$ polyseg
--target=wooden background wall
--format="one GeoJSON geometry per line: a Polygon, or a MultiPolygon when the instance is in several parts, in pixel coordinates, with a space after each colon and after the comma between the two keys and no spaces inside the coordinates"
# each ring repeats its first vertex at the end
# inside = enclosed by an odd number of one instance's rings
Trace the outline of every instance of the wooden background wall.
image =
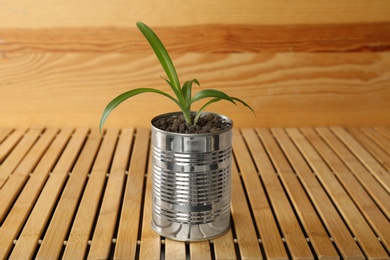
{"type": "MultiPolygon", "coordinates": [[[[215,111],[230,116],[238,127],[262,126],[371,125],[390,124],[390,0],[361,1],[357,0],[320,1],[302,0],[220,0],[208,1],[108,0],[42,0],[38,1],[16,0],[0,1],[0,125],[21,126],[34,124],[60,126],[97,126],[103,107],[115,96],[133,87],[152,87],[169,90],[161,78],[164,74],[154,55],[135,25],[136,21],[143,21],[154,29],[170,51],[182,82],[196,77],[204,88],[217,88],[247,101],[256,110],[256,118],[248,109],[222,102],[209,108],[215,111]]],[[[168,99],[151,94],[134,98],[122,105],[111,115],[106,126],[149,126],[150,119],[161,112],[177,110],[168,99]]]]}

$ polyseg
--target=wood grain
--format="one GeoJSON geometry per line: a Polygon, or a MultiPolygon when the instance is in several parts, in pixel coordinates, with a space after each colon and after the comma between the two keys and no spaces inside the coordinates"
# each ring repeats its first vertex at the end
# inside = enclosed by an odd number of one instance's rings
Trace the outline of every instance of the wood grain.
{"type": "MultiPolygon", "coordinates": [[[[214,105],[208,109],[230,116],[238,127],[266,126],[319,126],[340,124],[348,126],[383,125],[390,121],[390,87],[390,52],[376,53],[247,53],[213,54],[192,53],[172,55],[182,81],[196,77],[200,82],[202,87],[193,89],[216,88],[245,100],[255,109],[256,116],[241,105],[236,106],[221,102],[214,105]]],[[[130,54],[110,53],[97,54],[85,53],[24,53],[5,55],[7,59],[0,59],[0,91],[0,117],[4,126],[24,126],[28,124],[43,124],[49,126],[97,126],[102,110],[111,99],[131,88],[140,87],[153,87],[169,92],[167,84],[158,76],[165,75],[153,54],[135,53],[130,54]]],[[[125,102],[114,111],[107,122],[107,127],[136,126],[149,127],[150,119],[162,111],[173,111],[177,110],[173,102],[154,94],[145,94],[125,102]],[[152,107],[145,107],[145,103],[154,103],[152,107]]],[[[200,108],[196,104],[193,109],[200,108]]]]}
{"type": "Polygon", "coordinates": [[[243,129],[242,133],[248,146],[252,153],[263,159],[259,160],[256,160],[260,176],[265,188],[265,192],[267,193],[274,213],[278,220],[279,226],[288,247],[295,250],[290,250],[291,255],[293,258],[306,259],[312,259],[312,255],[302,230],[299,222],[294,220],[294,214],[295,214],[287,196],[269,160],[266,155],[265,151],[261,146],[260,142],[253,129],[243,129]],[[256,148],[256,152],[252,151],[256,148]]]}
{"type": "Polygon", "coordinates": [[[332,131],[345,143],[348,144],[349,149],[353,152],[356,157],[362,162],[373,175],[383,186],[386,191],[390,194],[390,175],[383,166],[379,164],[377,160],[358,142],[349,134],[346,130],[339,127],[332,127],[332,131]]]}
{"type": "MultiPolygon", "coordinates": [[[[151,230],[151,177],[150,130],[137,128],[120,130],[109,127],[105,132],[102,143],[96,129],[78,128],[61,128],[57,135],[57,129],[43,127],[43,131],[22,159],[12,156],[13,151],[21,149],[16,144],[6,156],[5,161],[14,158],[18,163],[14,173],[26,171],[28,165],[35,165],[33,153],[39,154],[39,161],[21,189],[8,180],[3,188],[15,187],[18,194],[0,227],[0,259],[56,258],[61,247],[60,257],[73,259],[94,258],[105,258],[132,259],[183,259],[187,258],[198,259],[300,259],[304,257],[312,259],[388,259],[390,242],[388,216],[388,194],[369,171],[360,171],[352,162],[364,168],[362,160],[353,153],[356,144],[341,141],[332,129],[342,135],[341,129],[355,137],[355,128],[269,128],[235,129],[234,136],[232,175],[232,227],[226,234],[213,240],[191,245],[162,238],[151,230]],[[363,181],[355,173],[372,177],[363,181]],[[79,251],[71,247],[72,243],[84,247],[79,251]],[[380,187],[379,192],[372,192],[373,187],[380,187]],[[304,233],[304,239],[297,233],[299,229],[304,233]],[[305,244],[311,248],[308,256],[305,244]],[[85,174],[90,171],[91,175],[85,180],[85,174]],[[111,166],[108,178],[105,172],[111,166]],[[124,173],[129,166],[129,175],[124,173]],[[107,204],[116,201],[112,207],[107,204]],[[70,237],[64,239],[64,233],[70,237]]],[[[389,127],[372,127],[359,132],[355,141],[370,153],[373,147],[361,135],[376,139],[388,138],[389,127]],[[369,129],[378,131],[379,137],[369,129]]],[[[13,129],[0,145],[1,149],[17,130],[13,129]]],[[[37,130],[33,126],[22,139],[37,130]]],[[[0,209],[5,206],[0,202],[0,209]]]]}
{"type": "MultiPolygon", "coordinates": [[[[247,142],[251,153],[257,155],[254,159],[255,163],[262,173],[263,178],[271,178],[264,175],[276,176],[276,173],[271,174],[267,174],[267,172],[272,172],[276,170],[285,189],[295,209],[296,214],[298,214],[303,227],[309,239],[312,246],[317,254],[324,257],[337,258],[338,255],[330,240],[326,230],[317,214],[315,209],[299,181],[282,152],[280,148],[268,129],[262,128],[257,128],[256,131],[259,136],[261,143],[252,137],[253,142],[247,142]],[[265,148],[261,148],[263,144],[265,148]],[[273,162],[272,166],[270,159],[273,162]]],[[[266,185],[267,189],[272,189],[272,186],[266,185]]],[[[245,129],[245,132],[251,132],[250,129],[245,129]]]]}
{"type": "MultiPolygon", "coordinates": [[[[139,259],[160,259],[161,253],[161,236],[155,232],[153,230],[151,226],[152,220],[152,206],[153,200],[152,196],[153,190],[153,177],[152,179],[153,171],[152,157],[151,153],[148,153],[148,167],[147,174],[146,187],[144,193],[144,198],[143,205],[144,203],[142,218],[140,220],[140,224],[142,220],[142,227],[141,240],[139,254],[139,259]]],[[[144,131],[145,135],[144,134],[145,141],[144,145],[148,147],[149,146],[148,131],[144,131]]]]}
{"type": "Polygon", "coordinates": [[[139,222],[141,214],[142,198],[144,182],[144,177],[147,171],[147,167],[146,166],[149,142],[149,137],[150,133],[148,129],[140,129],[136,132],[137,138],[135,141],[133,149],[137,153],[132,153],[130,166],[128,175],[127,177],[125,191],[122,204],[122,209],[120,216],[119,231],[117,237],[117,241],[115,249],[114,258],[119,259],[134,259],[136,254],[139,228],[139,222]]]}
{"type": "Polygon", "coordinates": [[[390,141],[378,133],[375,129],[371,128],[364,128],[360,130],[356,128],[351,128],[347,131],[366,148],[386,169],[388,172],[390,169],[390,160],[389,153],[385,151],[390,151],[390,141]]]}
{"type": "Polygon", "coordinates": [[[28,131],[17,145],[13,151],[1,165],[0,172],[0,188],[2,188],[7,181],[11,176],[11,175],[18,166],[18,165],[23,159],[29,151],[36,141],[43,130],[42,126],[41,127],[33,128],[28,131]]]}
{"type": "Polygon", "coordinates": [[[209,241],[200,241],[202,242],[194,243],[190,243],[190,258],[196,260],[211,260],[210,243],[209,241]]]}
{"type": "Polygon", "coordinates": [[[175,26],[181,25],[218,24],[304,24],[355,23],[368,23],[385,21],[389,20],[390,3],[385,0],[362,1],[344,0],[331,2],[324,0],[317,1],[303,0],[296,1],[292,4],[290,0],[272,1],[263,0],[227,1],[195,1],[185,2],[178,0],[170,0],[169,4],[161,5],[157,0],[136,0],[130,1],[120,0],[113,2],[109,2],[102,0],[88,0],[80,2],[76,1],[69,2],[42,0],[39,4],[26,1],[15,2],[10,0],[2,1],[0,12],[0,24],[5,28],[28,28],[32,29],[41,28],[82,27],[100,27],[105,25],[114,26],[123,26],[134,25],[137,20],[144,21],[152,25],[175,26]]]}
{"type": "MultiPolygon", "coordinates": [[[[334,151],[338,155],[342,161],[348,168],[348,172],[352,173],[361,184],[375,201],[382,210],[387,217],[390,218],[390,204],[389,193],[385,189],[375,178],[362,164],[353,154],[348,147],[344,144],[332,133],[330,129],[324,127],[316,128],[318,133],[324,140],[334,151]]],[[[333,160],[334,163],[338,160],[333,160]]]]}
{"type": "MultiPolygon", "coordinates": [[[[162,39],[173,56],[183,81],[197,77],[204,87],[218,88],[243,98],[256,110],[257,118],[243,108],[217,104],[212,108],[216,113],[222,111],[233,118],[239,127],[274,127],[334,125],[355,126],[384,125],[390,121],[389,67],[390,61],[390,2],[385,0],[362,1],[342,0],[330,3],[325,0],[316,1],[298,0],[292,4],[289,0],[273,1],[260,0],[230,1],[193,1],[185,3],[179,0],[171,0],[165,5],[160,5],[154,0],[119,0],[113,3],[102,0],[73,1],[69,2],[44,0],[33,4],[27,1],[14,2],[7,0],[0,3],[0,116],[4,126],[16,127],[37,124],[56,127],[69,126],[95,127],[105,105],[114,97],[133,87],[156,87],[166,91],[165,83],[159,78],[163,73],[144,38],[135,26],[136,21],[143,21],[152,27],[162,39]]],[[[174,106],[155,97],[141,96],[109,118],[109,127],[148,127],[150,119],[159,111],[177,110],[174,106]],[[145,102],[152,102],[156,109],[145,109],[145,102]]]]}
{"type": "MultiPolygon", "coordinates": [[[[0,145],[12,131],[12,128],[6,127],[0,127],[0,145]]],[[[2,158],[0,155],[0,160],[1,162],[1,158],[2,158]]],[[[1,152],[0,154],[1,156],[1,152]]]]}
{"type": "MultiPolygon", "coordinates": [[[[276,141],[268,129],[262,128],[257,128],[256,131],[276,169],[285,188],[291,199],[291,201],[295,208],[296,214],[298,214],[304,229],[316,253],[325,258],[337,258],[338,255],[330,240],[325,228],[317,214],[317,213],[310,200],[290,165],[276,141]]],[[[271,169],[268,160],[261,160],[264,165],[263,167],[271,169]]],[[[260,165],[260,159],[256,159],[257,164],[260,165]]],[[[264,154],[260,157],[264,158],[264,154]]]]}
{"type": "Polygon", "coordinates": [[[277,128],[273,128],[272,132],[285,154],[289,162],[287,165],[288,169],[292,166],[297,175],[321,218],[335,242],[344,258],[365,259],[364,255],[360,250],[348,228],[344,223],[344,221],[340,215],[325,191],[322,187],[319,181],[315,176],[310,168],[296,147],[283,129],[277,128]]]}
{"type": "Polygon", "coordinates": [[[60,245],[45,243],[45,240],[51,241],[50,235],[57,236],[57,240],[62,240],[66,241],[66,236],[70,230],[70,234],[66,249],[71,248],[67,251],[74,253],[74,257],[67,258],[70,259],[79,258],[79,256],[83,257],[88,244],[92,229],[100,202],[102,190],[105,185],[106,178],[106,174],[112,161],[112,156],[116,147],[118,131],[118,129],[108,129],[101,144],[101,137],[95,127],[89,136],[89,140],[94,140],[101,146],[96,156],[95,162],[88,177],[87,172],[82,173],[72,172],[59,202],[59,207],[63,199],[63,204],[67,205],[68,211],[72,210],[74,205],[72,199],[77,198],[78,206],[77,215],[74,210],[72,214],[61,212],[61,207],[57,208],[60,212],[55,211],[51,224],[56,222],[55,216],[64,219],[60,222],[67,228],[55,228],[54,224],[52,228],[57,234],[50,233],[50,225],[45,236],[41,247],[38,253],[37,258],[45,259],[58,257],[61,249],[60,245]],[[76,180],[83,184],[80,188],[79,184],[71,184],[76,180]],[[70,224],[66,218],[69,218],[73,221],[71,230],[70,224]],[[83,196],[81,201],[79,195],[82,195],[77,192],[82,192],[83,196]],[[85,183],[87,176],[89,180],[85,183]],[[67,232],[61,234],[65,229],[67,232]],[[76,190],[78,185],[80,190],[76,190]]]}
{"type": "MultiPolygon", "coordinates": [[[[131,148],[134,135],[134,128],[121,130],[120,136],[118,142],[115,152],[105,191],[104,196],[98,217],[98,220],[94,229],[91,245],[88,255],[88,258],[93,259],[100,259],[109,258],[111,247],[111,242],[113,241],[116,223],[119,213],[123,191],[123,185],[130,155],[130,148],[131,148]]],[[[69,253],[69,259],[75,258],[70,256],[74,254],[68,244],[64,253],[64,259],[69,253]]]]}
{"type": "Polygon", "coordinates": [[[232,231],[232,227],[227,233],[219,237],[214,239],[213,241],[215,256],[216,259],[234,260],[238,257],[236,257],[236,253],[234,249],[234,243],[232,231]]]}
{"type": "MultiPolygon", "coordinates": [[[[40,248],[35,259],[41,259],[58,258],[61,252],[63,244],[71,226],[83,189],[88,177],[89,169],[87,164],[87,168],[76,168],[72,171],[61,196],[58,202],[58,206],[52,217],[52,218],[44,237],[40,248]]],[[[103,175],[103,180],[104,180],[106,169],[110,162],[111,154],[115,147],[117,131],[107,131],[112,140],[108,137],[104,140],[93,168],[91,175],[103,175]]],[[[98,193],[90,200],[90,208],[88,208],[88,215],[83,218],[83,225],[88,231],[88,226],[92,225],[94,217],[94,207],[92,207],[98,203],[94,202],[99,199],[98,192],[100,192],[99,185],[95,185],[92,189],[98,193]]],[[[95,128],[89,135],[89,144],[99,147],[101,143],[101,136],[95,128]]],[[[94,182],[90,179],[97,179],[90,177],[88,181],[88,187],[84,193],[85,197],[88,198],[90,193],[91,187],[94,182]]],[[[82,214],[85,202],[79,206],[79,214],[82,214]]],[[[95,157],[96,153],[91,153],[91,156],[95,157]]],[[[82,239],[80,239],[79,243],[82,244],[82,239]]],[[[75,226],[78,226],[76,220],[75,226]]],[[[82,159],[87,160],[88,157],[82,159]]]]}
{"type": "MultiPolygon", "coordinates": [[[[258,242],[257,234],[255,224],[252,220],[251,213],[251,207],[246,197],[245,190],[242,185],[239,173],[235,162],[232,162],[232,182],[231,205],[231,212],[234,224],[236,235],[237,242],[240,248],[240,257],[243,259],[262,259],[262,256],[260,246],[258,242]]],[[[274,244],[278,244],[279,240],[274,244]]]]}
{"type": "MultiPolygon", "coordinates": [[[[377,237],[364,217],[347,193],[331,172],[325,162],[321,158],[320,156],[304,137],[297,128],[291,128],[286,130],[290,136],[316,174],[316,175],[331,198],[333,202],[337,207],[351,231],[357,239],[357,241],[369,259],[373,258],[380,259],[385,259],[388,255],[382,246],[380,242],[376,239],[377,237]]],[[[388,233],[390,225],[382,227],[385,233],[388,233]]]]}
{"type": "MultiPolygon", "coordinates": [[[[69,172],[59,171],[53,171],[49,178],[38,199],[20,235],[12,253],[9,259],[21,259],[32,258],[37,243],[44,230],[49,219],[55,204],[60,194],[69,172]]],[[[75,154],[71,152],[74,150],[79,151],[80,147],[80,141],[84,141],[87,133],[87,129],[79,129],[72,138],[73,142],[71,140],[69,152],[65,155],[69,156],[61,162],[67,164],[74,162],[75,154]]],[[[89,149],[83,149],[83,153],[78,156],[86,158],[90,154],[94,154],[94,150],[97,147],[90,146],[87,142],[86,146],[89,149]]],[[[78,158],[75,168],[85,167],[86,162],[88,165],[88,160],[84,160],[80,161],[78,158]]]]}
{"type": "MultiPolygon", "coordinates": [[[[266,255],[271,258],[287,258],[287,254],[285,251],[281,235],[279,232],[277,223],[275,220],[271,206],[268,201],[267,197],[256,169],[254,165],[251,161],[251,157],[247,150],[246,145],[238,130],[233,129],[233,150],[245,187],[246,191],[252,210],[257,227],[266,255]],[[265,226],[264,223],[268,223],[265,226]]],[[[302,253],[306,254],[308,248],[303,248],[302,253]]],[[[247,225],[250,223],[244,223],[247,225]]]]}
{"type": "MultiPolygon", "coordinates": [[[[0,243],[3,247],[0,247],[0,259],[6,258],[10,251],[13,244],[13,240],[16,239],[35,203],[43,186],[49,175],[49,171],[52,170],[53,166],[58,160],[59,156],[61,163],[57,164],[53,171],[57,171],[68,172],[73,162],[68,155],[71,149],[64,149],[69,139],[73,129],[61,129],[61,131],[58,135],[55,140],[40,161],[29,180],[13,205],[13,209],[9,212],[7,217],[2,224],[0,231],[0,243]],[[65,161],[68,163],[63,163],[65,161]]],[[[78,153],[73,153],[75,157],[78,153]]]]}
{"type": "MultiPolygon", "coordinates": [[[[157,26],[153,28],[167,47],[170,53],[186,53],[190,52],[203,53],[271,52],[356,52],[369,51],[374,52],[390,50],[390,22],[364,24],[360,23],[342,24],[311,24],[261,25],[215,24],[166,27],[157,26]]],[[[151,48],[138,29],[131,27],[78,27],[76,28],[48,28],[37,30],[19,28],[15,29],[8,29],[0,28],[0,34],[4,40],[0,47],[0,51],[7,53],[24,51],[33,52],[81,52],[104,53],[116,52],[121,53],[134,53],[142,51],[148,52],[151,48]]]]}
{"type": "MultiPolygon", "coordinates": [[[[0,152],[0,163],[2,163],[4,161],[5,157],[9,155],[9,154],[12,150],[17,144],[23,136],[24,133],[26,132],[27,128],[21,128],[14,131],[13,131],[5,141],[1,143],[0,152]]],[[[4,128],[2,129],[6,129],[8,128],[4,128]]]]}
{"type": "Polygon", "coordinates": [[[165,239],[165,259],[170,259],[175,260],[186,259],[186,246],[185,242],[176,241],[168,239],[165,239]]]}
{"type": "MultiPolygon", "coordinates": [[[[38,163],[57,133],[59,129],[51,128],[53,129],[48,129],[43,133],[43,137],[38,140],[13,172],[12,174],[4,186],[0,190],[0,197],[2,198],[0,212],[0,222],[2,222],[4,218],[6,213],[12,205],[15,200],[29,177],[29,174],[32,173],[35,167],[38,163]]],[[[38,135],[41,134],[41,130],[35,130],[38,135]]]]}
{"type": "MultiPolygon", "coordinates": [[[[354,201],[356,205],[365,217],[367,221],[375,231],[381,239],[382,242],[388,247],[390,247],[390,224],[385,216],[378,207],[374,200],[369,195],[367,192],[343,163],[330,149],[314,130],[309,128],[300,129],[308,140],[315,148],[324,160],[324,162],[319,161],[317,164],[322,164],[326,162],[335,174],[345,190],[354,201]]],[[[388,196],[387,201],[390,200],[390,196],[388,196]]]]}

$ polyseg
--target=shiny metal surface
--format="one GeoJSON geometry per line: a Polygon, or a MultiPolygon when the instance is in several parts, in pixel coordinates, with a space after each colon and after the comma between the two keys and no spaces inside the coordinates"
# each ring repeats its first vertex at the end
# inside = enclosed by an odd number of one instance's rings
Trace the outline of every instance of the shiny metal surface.
{"type": "MultiPolygon", "coordinates": [[[[196,241],[210,239],[225,233],[229,229],[230,223],[231,166],[231,143],[232,135],[231,128],[215,134],[179,134],[163,131],[152,126],[153,183],[152,228],[161,235],[171,239],[183,241],[196,241]]],[[[231,123],[230,119],[223,117],[231,123]]]]}

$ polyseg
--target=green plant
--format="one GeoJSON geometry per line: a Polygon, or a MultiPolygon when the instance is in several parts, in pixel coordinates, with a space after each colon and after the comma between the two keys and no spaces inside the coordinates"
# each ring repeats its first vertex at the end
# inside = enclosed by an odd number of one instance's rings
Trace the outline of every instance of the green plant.
{"type": "Polygon", "coordinates": [[[156,93],[164,96],[170,99],[180,107],[187,124],[191,125],[196,124],[202,111],[211,104],[222,100],[226,100],[235,104],[236,100],[253,111],[251,107],[243,101],[238,98],[230,96],[219,90],[209,89],[201,90],[192,96],[192,86],[194,83],[200,86],[200,85],[197,79],[193,79],[185,82],[182,87],[181,87],[176,70],[166,49],[158,37],[148,26],[141,22],[137,22],[137,26],[148,41],[154,51],[168,78],[168,79],[163,78],[169,85],[175,94],[176,98],[165,92],[152,88],[139,88],[133,89],[122,94],[113,99],[105,108],[101,116],[99,128],[101,130],[107,118],[112,111],[114,109],[122,102],[136,95],[143,93],[156,93]],[[191,116],[191,105],[195,102],[207,98],[212,98],[202,106],[197,112],[193,122],[191,116]]]}

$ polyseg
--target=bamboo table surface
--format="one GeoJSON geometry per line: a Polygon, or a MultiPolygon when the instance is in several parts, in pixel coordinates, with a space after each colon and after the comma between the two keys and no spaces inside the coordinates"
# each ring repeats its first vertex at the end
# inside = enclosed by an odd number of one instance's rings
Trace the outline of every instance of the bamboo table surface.
{"type": "Polygon", "coordinates": [[[233,133],[233,155],[231,218],[232,226],[228,233],[211,241],[188,243],[172,241],[159,236],[150,229],[151,213],[151,187],[149,149],[150,131],[144,128],[106,129],[102,137],[97,129],[79,128],[49,128],[36,126],[28,128],[0,128],[0,259],[225,259],[390,259],[390,127],[344,128],[340,127],[294,128],[257,128],[235,129],[233,133]]]}

